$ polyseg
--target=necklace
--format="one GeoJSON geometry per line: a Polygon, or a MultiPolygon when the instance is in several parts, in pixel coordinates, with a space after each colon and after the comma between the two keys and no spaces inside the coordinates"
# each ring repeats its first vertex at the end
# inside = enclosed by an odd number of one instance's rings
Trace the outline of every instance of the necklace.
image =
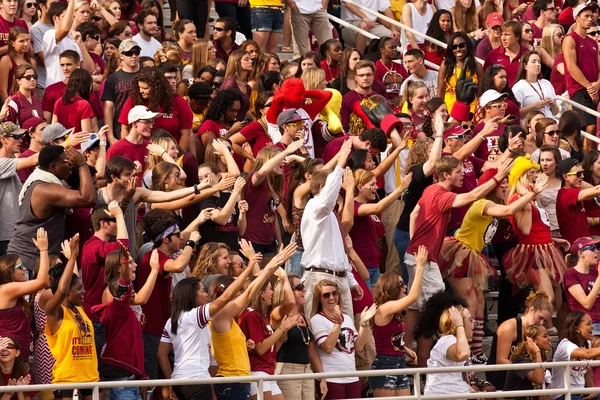
{"type": "Polygon", "coordinates": [[[542,101],[544,100],[544,96],[543,91],[541,87],[541,84],[536,79],[536,83],[537,83],[540,90],[540,92],[535,88],[529,80],[526,80],[527,82],[530,86],[535,92],[542,101]]]}
{"type": "Polygon", "coordinates": [[[309,345],[311,341],[310,333],[310,329],[307,325],[306,328],[306,335],[305,337],[304,332],[301,326],[300,325],[296,325],[296,326],[300,332],[303,343],[308,346],[309,345]]]}

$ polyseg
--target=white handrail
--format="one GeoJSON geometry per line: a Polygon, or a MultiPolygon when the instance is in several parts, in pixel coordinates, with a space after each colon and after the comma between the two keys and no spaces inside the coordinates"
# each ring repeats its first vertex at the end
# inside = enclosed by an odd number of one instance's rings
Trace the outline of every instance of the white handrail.
{"type": "MultiPolygon", "coordinates": [[[[502,371],[514,370],[528,370],[538,368],[565,368],[564,376],[567,380],[565,388],[560,388],[541,390],[533,390],[502,392],[488,392],[436,395],[422,395],[418,389],[413,396],[405,396],[406,400],[414,400],[423,399],[427,400],[442,399],[447,400],[463,398],[475,399],[480,398],[496,398],[547,395],[566,395],[568,399],[571,394],[594,393],[600,393],[600,387],[592,388],[570,389],[568,380],[570,375],[568,368],[575,367],[591,367],[600,366],[600,361],[592,360],[588,361],[577,361],[490,365],[428,368],[415,368],[338,372],[256,376],[230,377],[218,377],[191,379],[175,379],[153,380],[88,382],[65,384],[28,385],[12,386],[0,386],[0,393],[58,390],[93,389],[93,400],[99,399],[99,389],[104,389],[120,387],[150,387],[213,384],[242,383],[258,382],[259,388],[265,380],[272,381],[289,381],[321,379],[326,378],[363,377],[393,375],[413,375],[418,383],[422,374],[433,373],[502,371]]],[[[262,400],[262,391],[258,391],[258,399],[262,400]]]]}

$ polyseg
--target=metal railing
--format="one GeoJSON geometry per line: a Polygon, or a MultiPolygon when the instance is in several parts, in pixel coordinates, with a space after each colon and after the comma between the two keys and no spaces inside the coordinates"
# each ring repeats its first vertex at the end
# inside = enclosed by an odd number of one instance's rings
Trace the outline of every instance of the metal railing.
{"type": "MultiPolygon", "coordinates": [[[[440,41],[414,29],[394,19],[359,4],[352,0],[343,0],[343,2],[358,8],[363,11],[400,28],[401,36],[400,50],[402,54],[407,49],[406,32],[410,32],[414,35],[423,38],[423,39],[444,49],[447,49],[447,44],[440,41]]],[[[329,14],[329,19],[344,27],[351,29],[370,39],[379,39],[379,37],[352,24],[329,14]]],[[[591,109],[573,101],[567,97],[557,95],[557,99],[566,103],[573,107],[578,109],[595,117],[600,119],[600,113],[595,110],[591,109]]],[[[600,138],[581,130],[581,136],[600,144],[600,138]]],[[[440,66],[425,59],[425,65],[428,67],[438,71],[440,66]]],[[[484,60],[477,58],[482,65],[484,60]]]]}
{"type": "MultiPolygon", "coordinates": [[[[600,367],[600,361],[571,361],[564,362],[531,363],[451,367],[421,368],[414,368],[324,373],[262,376],[221,377],[190,379],[176,379],[133,381],[111,381],[65,384],[6,386],[0,386],[0,393],[15,392],[23,392],[83,389],[92,389],[93,400],[99,400],[100,389],[131,387],[151,387],[213,384],[244,383],[257,382],[257,400],[263,400],[263,382],[268,381],[291,381],[333,378],[409,375],[414,376],[414,382],[418,383],[423,375],[434,373],[452,373],[521,370],[540,368],[564,368],[564,387],[539,390],[506,391],[432,395],[425,395],[421,393],[420,384],[414,384],[414,394],[402,398],[408,400],[442,400],[492,398],[500,398],[526,396],[555,395],[565,395],[565,400],[571,400],[571,395],[587,393],[600,393],[600,388],[596,387],[576,388],[571,387],[569,367],[600,367]]],[[[384,399],[396,399],[394,397],[384,399]]]]}

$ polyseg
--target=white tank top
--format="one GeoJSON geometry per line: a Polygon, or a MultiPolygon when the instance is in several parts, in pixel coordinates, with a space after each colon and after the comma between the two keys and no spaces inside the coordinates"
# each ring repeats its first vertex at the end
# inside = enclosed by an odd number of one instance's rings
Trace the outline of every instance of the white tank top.
{"type": "MultiPolygon", "coordinates": [[[[425,33],[432,19],[433,14],[431,6],[428,4],[426,4],[426,15],[421,15],[413,3],[408,3],[412,10],[412,18],[411,20],[412,24],[412,28],[420,32],[425,33]]],[[[414,35],[414,37],[417,43],[420,44],[424,43],[424,38],[414,35]]]]}

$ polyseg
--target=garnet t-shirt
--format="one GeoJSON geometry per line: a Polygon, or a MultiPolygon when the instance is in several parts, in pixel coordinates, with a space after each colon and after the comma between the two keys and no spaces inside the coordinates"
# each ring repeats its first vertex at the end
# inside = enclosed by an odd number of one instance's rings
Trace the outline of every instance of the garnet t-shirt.
{"type": "Polygon", "coordinates": [[[240,130],[240,134],[247,140],[250,145],[252,149],[253,154],[255,157],[262,148],[273,145],[272,139],[264,129],[262,125],[258,121],[253,121],[246,126],[240,130]]]}
{"type": "MultiPolygon", "coordinates": [[[[166,129],[179,143],[180,135],[180,130],[185,129],[191,129],[193,121],[193,114],[189,105],[182,96],[174,96],[172,103],[172,108],[171,113],[165,113],[163,107],[161,107],[156,111],[162,114],[154,119],[152,130],[153,132],[159,129],[166,129]]],[[[129,98],[124,105],[118,120],[121,124],[126,125],[128,124],[128,116],[129,112],[133,106],[132,99],[129,98]]],[[[144,103],[145,107],[149,105],[149,103],[144,103]]]]}
{"type": "Polygon", "coordinates": [[[65,105],[62,98],[58,99],[54,105],[53,114],[57,116],[58,122],[62,124],[66,129],[74,128],[74,132],[82,132],[82,120],[94,118],[95,115],[89,102],[78,96],[75,96],[72,103],[65,105]]]}
{"type": "Polygon", "coordinates": [[[377,215],[358,216],[360,206],[364,204],[354,200],[354,223],[349,233],[352,240],[353,245],[356,252],[367,268],[379,268],[379,249],[377,245],[377,235],[378,227],[383,224],[377,215]]]}
{"type": "Polygon", "coordinates": [[[48,112],[53,113],[54,109],[54,105],[56,104],[57,100],[61,99],[64,94],[66,89],[66,85],[63,81],[59,81],[49,86],[45,89],[41,104],[42,110],[48,112]]]}
{"type": "MultiPolygon", "coordinates": [[[[251,308],[247,308],[240,316],[238,324],[247,339],[251,339],[256,343],[261,343],[274,333],[270,323],[268,316],[262,316],[256,311],[251,308]]],[[[249,360],[250,360],[251,371],[256,372],[265,372],[270,375],[274,375],[276,354],[276,343],[271,348],[261,355],[255,350],[248,351],[249,360]]]]}
{"type": "Polygon", "coordinates": [[[562,187],[558,192],[556,200],[556,211],[557,219],[562,238],[566,239],[571,243],[580,237],[590,236],[586,214],[583,201],[577,200],[581,189],[577,188],[568,188],[562,187]]]}
{"type": "Polygon", "coordinates": [[[401,63],[393,62],[389,65],[385,65],[380,59],[375,64],[375,75],[374,79],[384,83],[386,90],[386,99],[391,100],[401,96],[401,89],[402,83],[409,75],[401,63]]]}
{"type": "Polygon", "coordinates": [[[448,223],[453,203],[457,195],[456,193],[450,192],[438,184],[434,184],[425,189],[419,202],[420,210],[417,217],[413,236],[409,243],[407,254],[415,254],[421,244],[428,248],[428,261],[432,261],[437,263],[437,257],[439,253],[448,227],[448,223]]]}
{"type": "Polygon", "coordinates": [[[276,213],[276,209],[279,203],[279,198],[273,199],[269,190],[266,177],[260,185],[253,185],[252,180],[253,174],[248,177],[245,189],[245,198],[248,204],[249,208],[252,212],[247,213],[247,226],[244,238],[254,244],[269,245],[275,240],[275,224],[277,220],[276,213]]]}
{"type": "Polygon", "coordinates": [[[201,138],[201,135],[205,132],[210,132],[214,134],[218,138],[227,135],[229,131],[225,126],[211,120],[205,120],[200,127],[197,134],[198,138],[201,138]]]}
{"type": "MultiPolygon", "coordinates": [[[[147,167],[148,155],[147,147],[150,142],[144,139],[141,144],[136,144],[132,143],[125,138],[122,138],[112,145],[111,145],[107,151],[106,158],[107,163],[113,156],[121,156],[126,158],[133,162],[134,161],[140,162],[142,167],[141,176],[143,176],[147,167]]],[[[139,179],[138,182],[138,186],[141,186],[143,180],[139,179]]]]}
{"type": "MultiPolygon", "coordinates": [[[[35,169],[35,167],[28,167],[30,168],[25,168],[18,171],[17,172],[18,177],[23,184],[35,169]]],[[[31,150],[32,149],[28,149],[26,150],[20,154],[18,158],[26,158],[38,153],[31,150]]]]}
{"type": "Polygon", "coordinates": [[[563,279],[563,283],[568,303],[571,311],[581,311],[590,315],[593,323],[600,323],[600,302],[596,300],[593,305],[592,309],[588,310],[575,299],[568,289],[572,286],[576,285],[580,285],[583,289],[586,296],[590,293],[598,277],[598,271],[596,267],[590,267],[588,273],[584,274],[578,271],[574,268],[570,268],[565,271],[563,279]]]}
{"type": "MultiPolygon", "coordinates": [[[[170,317],[171,278],[171,274],[163,270],[164,266],[171,258],[158,249],[159,263],[160,267],[154,288],[146,304],[141,306],[147,321],[143,327],[143,332],[149,334],[160,337],[165,324],[170,317]]],[[[143,286],[146,282],[151,272],[150,259],[153,251],[149,251],[143,258],[141,263],[137,270],[136,291],[140,291],[143,286]]]]}

